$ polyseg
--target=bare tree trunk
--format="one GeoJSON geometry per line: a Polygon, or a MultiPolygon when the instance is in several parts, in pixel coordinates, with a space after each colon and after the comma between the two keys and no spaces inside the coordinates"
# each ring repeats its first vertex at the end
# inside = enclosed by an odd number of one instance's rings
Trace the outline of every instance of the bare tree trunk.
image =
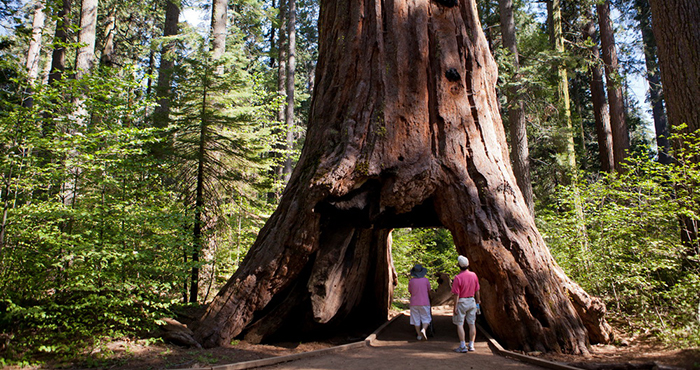
{"type": "Polygon", "coordinates": [[[610,1],[608,0],[596,5],[600,30],[603,59],[605,63],[606,81],[610,114],[610,121],[613,139],[613,151],[616,171],[621,172],[629,147],[629,133],[626,122],[625,116],[624,99],[622,91],[621,77],[618,72],[618,62],[612,22],[610,18],[610,1]]]}
{"type": "Polygon", "coordinates": [[[62,0],[63,5],[58,14],[54,39],[54,48],[52,58],[52,64],[51,71],[49,75],[49,84],[61,79],[65,70],[66,64],[66,53],[65,46],[68,41],[68,31],[70,27],[70,15],[72,0],[62,0]]]}
{"type": "MultiPolygon", "coordinates": [[[[39,75],[40,55],[42,44],[42,35],[46,17],[44,10],[45,9],[45,5],[42,0],[36,0],[33,5],[34,11],[32,29],[32,37],[29,44],[26,63],[28,81],[30,86],[34,84],[39,75]]],[[[32,105],[32,101],[25,100],[25,104],[30,107],[32,105]]]]}
{"type": "Polygon", "coordinates": [[[114,39],[117,31],[117,21],[114,9],[109,14],[107,18],[104,33],[104,45],[102,49],[102,53],[100,59],[101,65],[109,67],[114,67],[115,50],[116,52],[114,39]]]}
{"type": "MultiPolygon", "coordinates": [[[[277,29],[274,24],[270,27],[269,38],[268,42],[270,46],[269,60],[268,64],[271,69],[275,67],[278,61],[279,54],[279,50],[276,56],[275,53],[275,48],[277,37],[276,38],[277,33],[277,29]]],[[[271,0],[270,5],[272,9],[278,8],[276,0],[271,0]]],[[[282,0],[279,1],[282,2],[282,0]]]]}
{"type": "Polygon", "coordinates": [[[42,0],[36,0],[33,5],[34,11],[32,29],[32,37],[29,44],[27,55],[26,63],[28,86],[25,92],[26,96],[22,103],[24,107],[31,108],[33,105],[33,88],[39,75],[40,53],[42,45],[42,37],[46,16],[44,11],[45,5],[42,0]]]}
{"type": "Polygon", "coordinates": [[[202,105],[200,117],[200,122],[199,143],[197,153],[197,171],[195,191],[194,223],[193,226],[193,238],[194,244],[192,248],[191,260],[193,265],[191,270],[189,302],[193,303],[198,301],[199,289],[199,276],[200,270],[199,265],[200,256],[204,243],[202,230],[204,222],[204,210],[205,206],[204,199],[204,185],[205,178],[204,171],[207,154],[206,147],[210,137],[209,126],[206,110],[209,103],[208,98],[208,91],[207,87],[208,81],[205,80],[202,95],[202,105]]]}
{"type": "MultiPolygon", "coordinates": [[[[577,173],[575,146],[571,116],[568,73],[564,65],[560,63],[557,67],[559,107],[562,110],[559,115],[563,123],[563,132],[565,136],[565,146],[563,150],[566,160],[565,164],[570,172],[570,176],[567,180],[572,183],[577,173]]],[[[562,54],[565,52],[564,40],[561,17],[561,0],[548,0],[548,5],[549,17],[551,24],[551,32],[550,37],[555,51],[562,54]]]]}
{"type": "MultiPolygon", "coordinates": [[[[279,9],[279,20],[280,24],[279,35],[277,42],[278,55],[277,90],[278,94],[283,97],[286,103],[286,81],[287,59],[287,32],[285,32],[287,20],[286,12],[287,6],[287,0],[280,0],[279,9]]],[[[280,122],[285,122],[285,115],[286,109],[285,105],[281,105],[279,110],[277,112],[277,120],[280,122]]],[[[281,168],[280,166],[279,174],[281,174],[281,168]]]]}
{"type": "MultiPolygon", "coordinates": [[[[700,22],[700,3],[694,0],[670,0],[664,1],[650,0],[652,15],[653,32],[657,43],[659,60],[669,123],[673,127],[685,124],[685,127],[680,129],[682,133],[692,133],[700,129],[700,69],[697,62],[700,58],[700,22]]],[[[698,222],[687,216],[681,216],[681,222],[682,228],[681,237],[686,249],[686,264],[698,266],[697,257],[700,253],[700,232],[698,222]]],[[[693,144],[676,141],[671,144],[677,148],[688,146],[693,144]]],[[[696,162],[700,162],[700,158],[693,158],[696,162]]]]}
{"type": "Polygon", "coordinates": [[[657,54],[657,47],[652,28],[651,19],[651,8],[648,0],[635,0],[635,7],[637,11],[637,18],[642,36],[647,74],[647,80],[649,84],[649,101],[652,107],[652,115],[654,122],[659,163],[670,164],[672,161],[669,155],[670,148],[668,120],[665,111],[662,90],[661,77],[657,54]]]}
{"type": "Polygon", "coordinates": [[[217,60],[225,53],[226,47],[226,36],[227,16],[228,0],[212,0],[211,31],[211,45],[212,59],[217,60]]]}
{"type": "Polygon", "coordinates": [[[519,69],[519,58],[516,38],[515,23],[512,0],[499,0],[501,29],[503,44],[511,53],[514,70],[512,81],[516,85],[511,87],[507,90],[508,104],[508,113],[511,143],[511,160],[513,164],[513,169],[518,185],[530,212],[534,216],[534,199],[530,174],[529,149],[524,108],[524,103],[519,94],[520,87],[516,84],[520,80],[519,69]]]}
{"type": "Polygon", "coordinates": [[[195,337],[206,346],[221,345],[246,332],[258,337],[285,336],[298,339],[309,333],[335,329],[342,325],[371,330],[386,319],[395,276],[390,255],[389,230],[399,227],[446,227],[453,235],[458,252],[469,257],[481,283],[485,317],[497,337],[511,349],[588,353],[589,340],[608,339],[610,329],[604,319],[605,307],[570,280],[552,258],[519,191],[512,172],[496,94],[497,69],[479,22],[474,0],[444,3],[421,1],[382,2],[377,0],[325,1],[321,3],[318,71],[304,149],[278,207],[266,224],[238,270],[211,303],[195,329],[195,337]],[[273,317],[282,323],[267,323],[273,317]]]}
{"type": "MultiPolygon", "coordinates": [[[[176,43],[172,41],[167,41],[161,46],[160,59],[160,63],[158,71],[158,78],[156,91],[158,104],[154,110],[154,123],[156,128],[166,128],[169,122],[170,100],[172,96],[171,85],[171,78],[175,64],[174,59],[174,54],[176,43]]],[[[164,29],[163,34],[165,38],[177,35],[179,32],[178,25],[178,21],[180,13],[180,7],[172,1],[166,1],[164,29]]],[[[156,151],[163,151],[161,149],[156,151]]]]}
{"type": "MultiPolygon", "coordinates": [[[[278,36],[275,42],[277,53],[276,57],[277,65],[277,95],[286,103],[286,68],[287,70],[286,43],[287,37],[285,32],[286,26],[286,0],[280,0],[278,8],[278,27],[277,32],[278,36]]],[[[270,152],[270,156],[275,159],[270,173],[277,184],[283,178],[284,164],[284,155],[285,145],[280,142],[279,138],[283,130],[280,128],[282,123],[286,123],[285,117],[286,109],[286,104],[280,104],[276,111],[276,120],[277,124],[272,135],[275,141],[270,152]]],[[[268,194],[269,201],[276,203],[280,197],[281,190],[275,187],[268,194]]]]}
{"type": "MultiPolygon", "coordinates": [[[[582,249],[587,250],[587,234],[584,217],[583,207],[578,188],[576,184],[579,178],[579,170],[577,165],[575,148],[574,133],[571,116],[568,72],[564,63],[560,63],[555,67],[557,68],[559,105],[562,110],[560,116],[563,122],[563,132],[565,136],[565,146],[563,150],[567,162],[565,165],[568,169],[569,173],[565,180],[574,185],[573,190],[574,206],[578,223],[577,228],[579,233],[578,238],[582,244],[582,249]]],[[[561,55],[565,54],[565,40],[562,27],[561,0],[549,0],[549,16],[551,23],[551,37],[555,51],[561,55]]]]}
{"type": "Polygon", "coordinates": [[[592,46],[590,47],[592,62],[589,68],[591,75],[591,80],[590,87],[596,126],[597,139],[599,148],[599,158],[602,170],[606,172],[610,172],[614,170],[614,162],[612,132],[610,125],[610,120],[609,107],[606,99],[605,88],[603,81],[603,71],[602,67],[599,63],[600,59],[600,53],[595,40],[595,27],[593,17],[593,13],[591,7],[587,5],[585,13],[588,20],[582,29],[584,40],[592,41],[592,46]]]}
{"type": "MultiPolygon", "coordinates": [[[[96,26],[97,20],[98,0],[82,0],[81,6],[80,27],[78,38],[78,46],[75,65],[75,79],[80,80],[91,72],[95,59],[96,26]]],[[[62,185],[63,201],[66,205],[74,208],[78,199],[79,183],[81,176],[81,170],[78,166],[67,167],[68,175],[62,185]]],[[[73,98],[73,111],[70,118],[74,121],[74,126],[65,128],[69,131],[75,131],[77,127],[85,126],[89,114],[85,105],[86,95],[80,91],[73,98]]],[[[77,156],[77,152],[73,149],[67,155],[73,157],[77,156]]]]}
{"type": "Polygon", "coordinates": [[[82,0],[80,23],[80,28],[78,42],[80,45],[77,52],[76,61],[76,79],[80,79],[92,69],[95,61],[95,51],[96,29],[97,20],[98,0],[82,0]]]}
{"type": "Polygon", "coordinates": [[[294,110],[295,100],[295,79],[296,57],[296,0],[287,0],[287,39],[286,88],[286,106],[285,119],[287,132],[286,139],[286,145],[287,153],[284,164],[283,174],[285,184],[289,181],[293,168],[292,155],[295,138],[294,110]]]}
{"type": "MultiPolygon", "coordinates": [[[[78,42],[79,44],[76,57],[76,65],[75,78],[79,80],[91,71],[95,61],[95,48],[97,20],[98,0],[82,0],[81,8],[80,27],[78,42]]],[[[75,109],[73,115],[77,126],[82,126],[87,115],[87,110],[84,105],[85,97],[81,95],[74,98],[73,102],[75,109]]]]}
{"type": "Polygon", "coordinates": [[[650,0],[653,20],[652,24],[657,46],[668,116],[671,125],[688,124],[686,132],[693,132],[700,129],[700,69],[696,63],[700,58],[700,28],[696,26],[700,23],[700,3],[694,0],[670,0],[666,1],[650,0]]]}

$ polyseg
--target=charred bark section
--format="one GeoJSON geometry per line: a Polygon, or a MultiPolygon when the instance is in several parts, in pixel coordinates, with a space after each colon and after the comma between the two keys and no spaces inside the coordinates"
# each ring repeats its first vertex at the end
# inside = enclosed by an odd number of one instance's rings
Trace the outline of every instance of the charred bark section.
{"type": "Polygon", "coordinates": [[[305,146],[279,207],[266,224],[240,268],[211,304],[194,335],[206,346],[224,344],[240,334],[256,342],[280,335],[302,336],[348,325],[375,324],[386,319],[396,278],[390,254],[392,228],[444,226],[451,231],[459,252],[469,257],[482,282],[485,317],[496,335],[511,349],[585,353],[589,342],[608,332],[603,306],[598,306],[557,267],[537,230],[513,176],[495,90],[497,71],[481,29],[474,0],[458,2],[453,8],[429,1],[328,1],[321,2],[318,74],[305,146]]]}

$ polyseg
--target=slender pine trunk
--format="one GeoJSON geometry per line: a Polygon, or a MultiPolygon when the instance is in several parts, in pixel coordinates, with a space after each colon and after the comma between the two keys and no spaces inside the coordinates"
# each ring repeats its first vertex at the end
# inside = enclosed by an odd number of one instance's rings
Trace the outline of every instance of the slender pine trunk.
{"type": "Polygon", "coordinates": [[[599,153],[599,159],[602,171],[611,172],[614,168],[614,162],[612,132],[610,125],[610,117],[603,79],[603,69],[600,59],[600,53],[595,36],[595,28],[593,11],[591,6],[587,6],[585,12],[587,20],[582,30],[584,39],[589,41],[592,45],[590,49],[592,60],[589,69],[591,77],[590,88],[596,126],[596,130],[599,153]]]}
{"type": "MultiPolygon", "coordinates": [[[[573,129],[571,115],[568,72],[565,66],[560,62],[556,67],[557,73],[559,106],[561,110],[559,115],[562,123],[563,132],[565,136],[565,147],[563,148],[569,173],[567,180],[569,182],[575,181],[577,168],[576,161],[575,144],[573,134],[573,129]]],[[[565,52],[565,41],[563,33],[561,15],[561,0],[549,0],[549,16],[551,24],[551,40],[556,52],[563,55],[565,52]]]]}
{"type": "Polygon", "coordinates": [[[294,119],[295,97],[295,80],[296,58],[296,0],[287,0],[287,50],[286,91],[286,109],[285,113],[286,131],[286,150],[287,154],[285,159],[283,173],[284,183],[288,183],[293,169],[293,159],[292,155],[295,141],[295,123],[294,119]]]}
{"type": "Polygon", "coordinates": [[[619,172],[623,171],[623,165],[628,154],[629,146],[629,133],[626,122],[625,113],[624,100],[621,77],[619,73],[618,61],[613,26],[610,16],[610,1],[608,0],[596,5],[600,30],[602,50],[602,55],[605,66],[606,83],[610,113],[610,119],[613,141],[613,150],[615,165],[615,170],[619,172]]]}
{"type": "Polygon", "coordinates": [[[520,68],[512,0],[499,0],[501,29],[504,47],[510,52],[514,70],[511,83],[515,85],[507,89],[508,107],[508,113],[511,142],[511,159],[516,180],[530,212],[534,216],[534,199],[530,174],[529,149],[524,107],[524,103],[519,93],[520,68]]]}
{"type": "Polygon", "coordinates": [[[669,155],[670,148],[668,120],[665,109],[662,89],[661,78],[657,54],[657,47],[653,32],[651,21],[651,12],[650,5],[648,0],[635,0],[635,7],[637,11],[637,18],[642,38],[646,69],[647,81],[649,85],[649,101],[652,107],[652,116],[654,121],[655,133],[659,162],[665,164],[670,164],[672,160],[669,155]]]}

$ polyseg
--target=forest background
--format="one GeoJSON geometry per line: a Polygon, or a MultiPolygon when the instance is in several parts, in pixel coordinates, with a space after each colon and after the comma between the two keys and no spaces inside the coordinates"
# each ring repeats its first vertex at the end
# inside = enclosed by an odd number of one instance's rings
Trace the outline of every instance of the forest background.
{"type": "MultiPolygon", "coordinates": [[[[0,1],[0,206],[0,365],[31,363],[42,354],[72,359],[116,337],[147,337],[161,317],[207,303],[234,272],[276,205],[302,146],[314,82],[319,4],[316,0],[163,1],[67,0],[0,1]],[[201,24],[184,22],[183,10],[195,8],[205,14],[201,24]]],[[[651,334],[678,347],[700,346],[700,263],[697,234],[700,137],[681,122],[667,122],[648,0],[554,0],[544,1],[478,1],[481,23],[499,67],[499,96],[519,185],[556,260],[577,283],[606,302],[610,318],[621,331],[651,334]],[[647,99],[637,99],[629,85],[634,78],[648,79],[647,99]]],[[[393,257],[400,282],[394,298],[403,298],[410,267],[419,262],[433,272],[455,273],[455,249],[448,231],[441,229],[394,230],[393,257]]]]}

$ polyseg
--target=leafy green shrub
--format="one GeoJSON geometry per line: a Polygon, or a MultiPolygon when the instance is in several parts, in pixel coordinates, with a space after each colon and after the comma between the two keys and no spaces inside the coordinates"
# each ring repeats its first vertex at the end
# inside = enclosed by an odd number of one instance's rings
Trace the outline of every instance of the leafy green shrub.
{"type": "Polygon", "coordinates": [[[700,182],[700,168],[694,159],[700,152],[697,145],[699,134],[673,138],[689,144],[674,153],[676,161],[673,165],[663,165],[643,157],[631,157],[624,174],[603,175],[578,185],[559,188],[557,203],[537,214],[538,225],[556,259],[573,279],[591,293],[604,299],[611,315],[623,318],[632,325],[633,330],[652,331],[664,338],[699,345],[700,329],[698,313],[700,264],[697,248],[698,241],[684,242],[681,237],[682,220],[698,221],[700,214],[700,200],[695,190],[700,182]],[[578,195],[583,205],[583,216],[577,215],[574,204],[578,195]]]}
{"type": "Polygon", "coordinates": [[[0,332],[11,338],[2,355],[6,362],[19,361],[34,354],[47,354],[54,358],[80,354],[103,338],[143,332],[153,327],[154,318],[165,313],[180,296],[181,287],[190,266],[182,263],[187,237],[187,223],[178,203],[178,197],[163,185],[168,180],[164,167],[148,155],[148,145],[158,139],[158,132],[134,124],[135,117],[142,116],[150,101],[144,99],[135,104],[134,94],[142,84],[126,67],[119,76],[99,72],[79,81],[66,80],[55,86],[36,87],[33,94],[34,104],[31,109],[6,101],[0,116],[0,202],[4,210],[0,236],[0,332]],[[90,125],[75,125],[67,113],[73,111],[72,102],[65,92],[88,91],[86,103],[93,118],[90,125]]]}
{"type": "Polygon", "coordinates": [[[143,335],[155,327],[155,320],[169,313],[174,302],[170,300],[151,301],[143,292],[135,290],[130,292],[112,291],[73,291],[47,300],[16,303],[6,300],[0,313],[1,331],[13,331],[13,338],[10,342],[5,358],[17,360],[23,357],[36,358],[41,354],[48,355],[53,359],[69,358],[90,353],[92,349],[99,345],[102,338],[117,338],[126,336],[143,335]]]}
{"type": "Polygon", "coordinates": [[[397,229],[392,232],[392,253],[394,265],[398,275],[399,283],[394,292],[394,299],[409,299],[407,288],[410,277],[410,271],[415,264],[420,264],[428,269],[428,276],[434,288],[436,288],[436,281],[433,274],[443,271],[453,277],[458,271],[456,264],[457,254],[450,232],[446,229],[397,229]]]}

